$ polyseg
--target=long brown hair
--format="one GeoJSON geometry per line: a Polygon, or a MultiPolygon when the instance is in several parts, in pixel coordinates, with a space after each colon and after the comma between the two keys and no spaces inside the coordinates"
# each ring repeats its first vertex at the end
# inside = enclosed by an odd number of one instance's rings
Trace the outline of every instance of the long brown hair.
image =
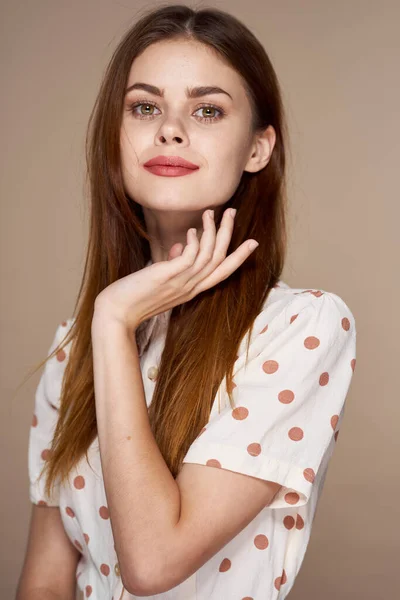
{"type": "MultiPolygon", "coordinates": [[[[268,164],[257,173],[244,172],[236,191],[222,209],[233,207],[238,209],[228,255],[250,237],[260,242],[257,250],[228,278],[172,310],[154,392],[148,415],[154,436],[171,473],[176,477],[182,465],[182,460],[188,449],[208,421],[212,404],[221,381],[226,377],[228,395],[232,408],[233,370],[239,346],[244,336],[252,332],[254,322],[271,290],[279,281],[286,254],[286,223],[285,142],[287,131],[280,89],[274,69],[263,47],[249,29],[233,16],[215,8],[193,9],[183,5],[164,5],[154,10],[147,11],[125,35],[114,52],[106,71],[89,121],[86,140],[87,182],[90,205],[90,231],[84,271],[74,311],[74,321],[66,337],[37,368],[72,341],[63,379],[58,420],[49,453],[41,474],[47,473],[45,493],[50,494],[56,478],[63,482],[97,437],[92,356],[91,327],[95,299],[102,290],[116,280],[145,267],[151,257],[149,241],[141,206],[126,194],[122,181],[120,139],[124,94],[131,66],[136,56],[153,43],[168,39],[195,40],[213,48],[242,76],[251,105],[253,133],[261,132],[272,124],[276,134],[276,142],[268,164]]],[[[218,229],[221,214],[216,212],[216,225],[218,229]]]]}

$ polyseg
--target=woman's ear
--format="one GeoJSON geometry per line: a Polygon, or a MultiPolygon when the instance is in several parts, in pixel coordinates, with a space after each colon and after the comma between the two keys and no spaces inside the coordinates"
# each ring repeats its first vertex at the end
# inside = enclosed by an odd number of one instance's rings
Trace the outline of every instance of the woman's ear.
{"type": "Polygon", "coordinates": [[[269,162],[276,140],[276,134],[274,128],[270,125],[261,133],[256,133],[255,140],[251,148],[250,156],[245,166],[244,171],[253,172],[257,172],[264,168],[269,162]]]}

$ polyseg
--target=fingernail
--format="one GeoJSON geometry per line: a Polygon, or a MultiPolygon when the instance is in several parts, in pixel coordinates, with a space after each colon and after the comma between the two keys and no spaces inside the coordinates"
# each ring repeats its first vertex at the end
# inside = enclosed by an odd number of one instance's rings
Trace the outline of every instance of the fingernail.
{"type": "Polygon", "coordinates": [[[251,251],[255,249],[258,245],[259,247],[259,243],[255,241],[251,241],[248,246],[251,251]]]}

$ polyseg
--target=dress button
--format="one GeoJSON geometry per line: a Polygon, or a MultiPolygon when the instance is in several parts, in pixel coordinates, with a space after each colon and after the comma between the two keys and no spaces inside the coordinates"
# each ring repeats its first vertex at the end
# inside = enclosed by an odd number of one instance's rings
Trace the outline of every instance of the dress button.
{"type": "Polygon", "coordinates": [[[120,577],[120,570],[118,562],[117,562],[114,567],[115,574],[119,577],[120,577]]]}
{"type": "Polygon", "coordinates": [[[148,369],[147,374],[149,379],[153,381],[157,378],[158,372],[158,367],[156,366],[152,366],[148,369]]]}

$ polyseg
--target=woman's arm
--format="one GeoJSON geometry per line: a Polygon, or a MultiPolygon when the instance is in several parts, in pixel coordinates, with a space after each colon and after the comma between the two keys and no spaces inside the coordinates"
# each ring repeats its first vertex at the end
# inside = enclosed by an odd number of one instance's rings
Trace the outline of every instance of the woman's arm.
{"type": "Polygon", "coordinates": [[[106,313],[96,310],[92,324],[92,337],[95,395],[98,434],[105,489],[110,518],[123,585],[129,592],[140,595],[142,574],[148,567],[149,558],[157,571],[159,559],[173,534],[180,515],[180,494],[178,486],[162,456],[150,427],[137,347],[134,335],[123,326],[109,319],[106,313]]]}
{"type": "Polygon", "coordinates": [[[15,600],[75,600],[76,582],[76,569],[80,554],[70,541],[65,531],[61,518],[59,507],[47,507],[33,504],[32,509],[29,536],[26,554],[16,594],[15,600]]]}
{"type": "Polygon", "coordinates": [[[27,590],[22,592],[18,591],[17,593],[16,600],[75,600],[75,596],[66,596],[65,594],[61,595],[60,593],[52,591],[46,588],[34,588],[36,589],[27,590]]]}

